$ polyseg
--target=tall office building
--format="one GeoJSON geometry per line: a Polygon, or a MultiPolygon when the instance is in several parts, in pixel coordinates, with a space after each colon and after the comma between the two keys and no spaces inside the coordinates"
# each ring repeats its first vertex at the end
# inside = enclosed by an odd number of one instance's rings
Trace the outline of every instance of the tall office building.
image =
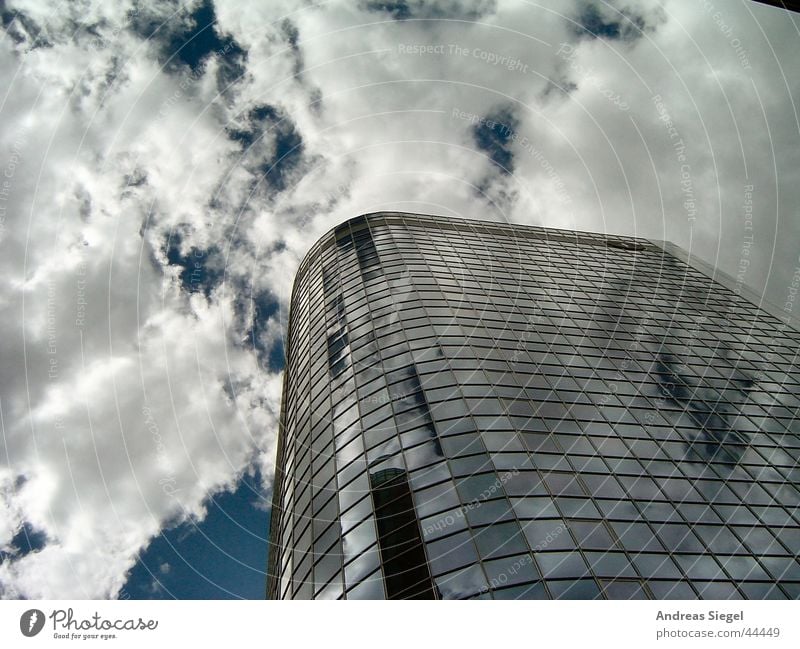
{"type": "Polygon", "coordinates": [[[271,536],[269,598],[800,598],[800,512],[798,334],[777,317],[745,300],[743,286],[715,280],[671,245],[630,238],[398,213],[378,213],[350,220],[321,238],[300,265],[292,298],[271,536]]]}

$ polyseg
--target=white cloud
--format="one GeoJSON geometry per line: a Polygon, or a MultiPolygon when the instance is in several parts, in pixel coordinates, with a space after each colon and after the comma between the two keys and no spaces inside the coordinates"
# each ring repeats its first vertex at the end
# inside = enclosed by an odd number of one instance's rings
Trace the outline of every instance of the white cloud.
{"type": "MultiPolygon", "coordinates": [[[[0,529],[0,542],[5,550],[24,521],[47,537],[44,549],[2,563],[0,577],[5,596],[46,597],[110,597],[121,588],[137,554],[165,524],[204,516],[204,498],[217,490],[233,487],[238,475],[256,465],[270,475],[280,379],[261,370],[253,353],[241,344],[230,290],[226,297],[185,294],[176,275],[158,265],[167,235],[177,223],[191,223],[190,241],[204,249],[224,233],[206,218],[211,191],[229,166],[226,158],[234,148],[206,108],[201,91],[191,87],[156,120],[162,102],[176,87],[142,51],[135,53],[131,39],[124,83],[109,91],[94,70],[103,54],[85,52],[72,42],[24,54],[4,115],[3,153],[15,161],[4,216],[2,268],[6,278],[2,291],[2,400],[7,467],[2,471],[2,495],[7,507],[0,529]],[[148,179],[142,186],[127,187],[125,179],[136,171],[148,179]]],[[[12,57],[5,42],[4,76],[9,82],[15,71],[12,57]]]]}

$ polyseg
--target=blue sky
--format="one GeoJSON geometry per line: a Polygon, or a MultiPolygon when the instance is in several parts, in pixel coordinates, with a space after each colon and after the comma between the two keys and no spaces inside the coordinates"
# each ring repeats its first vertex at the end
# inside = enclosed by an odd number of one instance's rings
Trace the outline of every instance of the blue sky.
{"type": "Polygon", "coordinates": [[[267,542],[266,531],[269,526],[269,512],[260,483],[260,476],[247,476],[240,481],[235,492],[214,496],[208,504],[208,512],[202,522],[186,522],[174,528],[166,530],[152,541],[129,574],[128,580],[121,591],[121,598],[142,599],[164,598],[169,599],[258,599],[264,597],[266,589],[267,542]]]}
{"type": "Polygon", "coordinates": [[[49,2],[45,0],[7,0],[0,11],[0,229],[0,433],[0,596],[5,598],[260,597],[264,592],[268,511],[274,469],[287,313],[294,274],[306,251],[324,232],[359,213],[398,210],[632,235],[674,241],[782,307],[793,308],[800,235],[800,19],[755,2],[584,0],[460,0],[215,2],[211,0],[49,2]]]}

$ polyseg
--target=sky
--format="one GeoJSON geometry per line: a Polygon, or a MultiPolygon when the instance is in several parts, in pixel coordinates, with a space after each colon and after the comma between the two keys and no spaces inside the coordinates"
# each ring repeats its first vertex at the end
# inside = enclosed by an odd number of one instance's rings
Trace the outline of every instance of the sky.
{"type": "Polygon", "coordinates": [[[0,411],[0,595],[4,598],[262,598],[287,313],[294,272],[310,245],[337,223],[361,213],[395,210],[641,236],[676,243],[793,316],[800,276],[800,15],[743,0],[586,1],[419,0],[131,2],[10,0],[0,3],[0,411]]]}

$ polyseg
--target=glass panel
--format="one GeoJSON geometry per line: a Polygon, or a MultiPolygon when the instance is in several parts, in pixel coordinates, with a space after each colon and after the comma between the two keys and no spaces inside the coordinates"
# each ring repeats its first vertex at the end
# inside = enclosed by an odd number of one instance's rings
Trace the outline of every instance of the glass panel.
{"type": "Polygon", "coordinates": [[[417,512],[419,518],[425,518],[435,513],[456,507],[460,504],[454,484],[450,481],[447,481],[438,485],[414,492],[414,499],[417,512]]]}
{"type": "Polygon", "coordinates": [[[582,557],[578,553],[564,552],[544,552],[535,554],[536,561],[545,578],[577,578],[584,577],[590,574],[589,569],[582,557]]]}
{"type": "Polygon", "coordinates": [[[501,473],[510,471],[513,472],[525,470],[530,470],[534,469],[533,464],[527,454],[521,453],[492,453],[492,461],[496,469],[501,473]]]}
{"type": "Polygon", "coordinates": [[[536,496],[547,495],[547,491],[537,473],[521,471],[507,477],[503,485],[506,493],[510,496],[536,496]]]}
{"type": "Polygon", "coordinates": [[[545,520],[534,520],[523,523],[523,531],[530,547],[533,551],[552,550],[560,550],[575,549],[575,544],[563,520],[559,519],[549,519],[545,520]]]}
{"type": "Polygon", "coordinates": [[[558,473],[545,473],[543,476],[545,482],[554,495],[571,496],[581,496],[585,495],[584,489],[579,483],[574,475],[558,473]]]}
{"type": "Polygon", "coordinates": [[[750,528],[734,526],[732,529],[741,537],[746,545],[753,553],[758,555],[765,554],[788,554],[787,550],[777,541],[768,529],[762,528],[750,528]]]}
{"type": "MultiPolygon", "coordinates": [[[[467,433],[441,439],[441,444],[446,456],[449,458],[485,452],[485,448],[479,436],[473,433],[467,433]]],[[[443,434],[446,434],[446,427],[444,427],[443,434]]]]}
{"type": "Polygon", "coordinates": [[[710,555],[674,555],[674,558],[677,563],[690,579],[716,579],[725,578],[725,575],[714,557],[710,555]]]}
{"type": "Polygon", "coordinates": [[[607,550],[615,548],[616,544],[612,538],[610,533],[602,522],[586,521],[569,521],[569,528],[572,532],[577,540],[578,545],[583,549],[607,550]]]}
{"type": "Polygon", "coordinates": [[[503,483],[500,478],[496,473],[492,472],[458,479],[456,483],[462,502],[466,503],[474,501],[480,501],[505,495],[503,487],[503,483]]]}
{"type": "Polygon", "coordinates": [[[560,515],[551,498],[547,497],[533,497],[529,498],[510,498],[512,506],[518,518],[522,519],[545,518],[558,518],[560,515]]]}
{"type": "Polygon", "coordinates": [[[345,566],[345,578],[347,586],[350,587],[362,580],[368,575],[374,572],[380,565],[380,555],[377,543],[367,550],[350,563],[345,566]]]}
{"type": "Polygon", "coordinates": [[[339,474],[337,481],[340,487],[339,492],[340,510],[343,511],[351,506],[365,494],[369,493],[368,480],[366,473],[366,463],[362,460],[357,460],[339,474]]]}
{"type": "Polygon", "coordinates": [[[377,540],[373,521],[369,519],[351,530],[347,535],[343,536],[342,545],[345,563],[352,560],[377,540]]]}
{"type": "Polygon", "coordinates": [[[573,599],[577,600],[594,599],[602,599],[600,591],[594,580],[586,579],[580,579],[572,581],[568,580],[562,581],[548,581],[547,586],[555,599],[573,599]]]}
{"type": "Polygon", "coordinates": [[[551,599],[545,588],[543,582],[535,582],[535,583],[504,588],[494,592],[494,599],[525,600],[542,600],[551,599]]]}
{"type": "Polygon", "coordinates": [[[458,508],[449,510],[422,520],[420,524],[423,538],[427,542],[450,534],[454,532],[464,530],[467,526],[465,514],[463,508],[458,508]]]}
{"type": "Polygon", "coordinates": [[[748,599],[763,600],[770,600],[774,599],[779,600],[787,599],[787,597],[781,590],[777,584],[752,582],[745,582],[738,585],[740,589],[748,599]]]}
{"type": "Polygon", "coordinates": [[[342,594],[342,589],[341,576],[340,574],[329,583],[329,584],[316,594],[315,598],[322,600],[334,600],[339,598],[342,594]]]}
{"type": "Polygon", "coordinates": [[[508,499],[503,498],[490,501],[481,502],[472,507],[466,508],[466,513],[469,523],[472,527],[476,527],[508,520],[515,518],[508,499]]]}
{"type": "Polygon", "coordinates": [[[587,498],[559,498],[555,498],[556,504],[564,516],[568,518],[576,517],[600,519],[602,516],[592,501],[587,498]]]}
{"type": "Polygon", "coordinates": [[[446,462],[442,462],[437,464],[431,465],[415,471],[410,474],[409,480],[412,490],[416,491],[437,483],[440,483],[446,480],[450,480],[451,476],[450,471],[446,462]]]}
{"type": "Polygon", "coordinates": [[[533,557],[528,553],[486,562],[483,564],[491,587],[495,589],[527,582],[539,580],[540,576],[533,562],[533,557]]]}
{"type": "Polygon", "coordinates": [[[722,526],[700,525],[696,525],[692,527],[696,533],[713,552],[726,553],[735,553],[741,551],[743,548],[741,541],[733,534],[729,528],[722,526]]]}
{"type": "Polygon", "coordinates": [[[436,576],[457,568],[465,566],[476,562],[478,558],[471,536],[468,532],[461,532],[443,539],[427,543],[426,546],[432,574],[436,576]]]}
{"type": "Polygon", "coordinates": [[[704,552],[705,548],[701,542],[697,539],[688,526],[680,524],[666,524],[653,526],[663,545],[671,551],[688,552],[704,552]]]}
{"type": "Polygon", "coordinates": [[[638,554],[632,558],[640,574],[647,579],[657,578],[664,579],[678,579],[683,576],[679,569],[668,555],[660,554],[638,554]]]}
{"type": "Polygon", "coordinates": [[[361,600],[380,600],[385,599],[383,580],[379,571],[347,592],[346,599],[361,600]]]}
{"type": "Polygon", "coordinates": [[[372,514],[372,503],[369,495],[365,495],[361,500],[341,516],[340,522],[342,534],[346,534],[351,529],[362,521],[368,516],[372,514]]]}
{"type": "Polygon", "coordinates": [[[491,471],[493,467],[490,456],[483,454],[459,458],[451,460],[450,464],[454,477],[461,477],[471,475],[482,472],[491,471]]]}
{"type": "Polygon", "coordinates": [[[517,435],[513,432],[487,431],[481,435],[488,450],[498,452],[502,451],[505,452],[522,451],[523,447],[517,435]]]}
{"type": "Polygon", "coordinates": [[[314,576],[315,589],[319,591],[341,568],[341,557],[333,553],[325,553],[314,566],[313,572],[314,576]]]}
{"type": "Polygon", "coordinates": [[[611,524],[614,531],[625,549],[633,552],[650,551],[664,551],[663,547],[655,537],[649,526],[644,523],[626,522],[612,522],[611,524]]]}
{"type": "Polygon", "coordinates": [[[487,581],[479,564],[476,564],[460,570],[450,573],[435,580],[436,586],[441,599],[462,599],[483,592],[488,589],[487,581]]]}
{"type": "Polygon", "coordinates": [[[703,600],[704,599],[726,600],[739,599],[743,598],[732,582],[718,582],[693,582],[703,600]]]}
{"type": "Polygon", "coordinates": [[[787,557],[760,557],[760,561],[773,576],[775,578],[779,580],[796,581],[800,581],[800,564],[797,560],[787,557]]]}
{"type": "Polygon", "coordinates": [[[699,597],[687,582],[675,581],[649,581],[648,586],[656,599],[669,600],[696,599],[699,597]]]}
{"type": "Polygon", "coordinates": [[[745,556],[719,556],[718,554],[717,559],[726,571],[733,579],[738,581],[749,580],[770,580],[769,576],[753,557],[745,556]]]}
{"type": "Polygon", "coordinates": [[[354,438],[351,442],[336,452],[336,458],[337,466],[343,467],[350,463],[353,460],[363,454],[364,450],[361,436],[359,435],[354,438]]]}
{"type": "Polygon", "coordinates": [[[581,478],[586,485],[590,493],[595,497],[604,498],[623,498],[626,496],[624,491],[612,475],[605,475],[581,474],[581,478]]]}
{"type": "Polygon", "coordinates": [[[441,461],[443,457],[442,451],[438,441],[431,441],[423,444],[412,449],[405,451],[405,457],[407,466],[409,471],[441,461]]]}
{"type": "Polygon", "coordinates": [[[505,523],[496,524],[473,531],[473,536],[479,552],[482,558],[488,559],[521,552],[528,550],[518,523],[514,521],[505,523]]]}
{"type": "Polygon", "coordinates": [[[382,459],[394,456],[401,452],[399,439],[394,436],[386,441],[370,449],[367,453],[367,460],[370,466],[382,459]]]}
{"type": "Polygon", "coordinates": [[[635,581],[624,581],[616,580],[608,582],[601,582],[604,595],[609,599],[618,600],[644,599],[648,599],[647,595],[639,582],[635,581]]]}
{"type": "Polygon", "coordinates": [[[600,577],[624,578],[627,577],[638,577],[636,572],[624,554],[612,552],[586,552],[585,556],[593,573],[600,577]]]}

